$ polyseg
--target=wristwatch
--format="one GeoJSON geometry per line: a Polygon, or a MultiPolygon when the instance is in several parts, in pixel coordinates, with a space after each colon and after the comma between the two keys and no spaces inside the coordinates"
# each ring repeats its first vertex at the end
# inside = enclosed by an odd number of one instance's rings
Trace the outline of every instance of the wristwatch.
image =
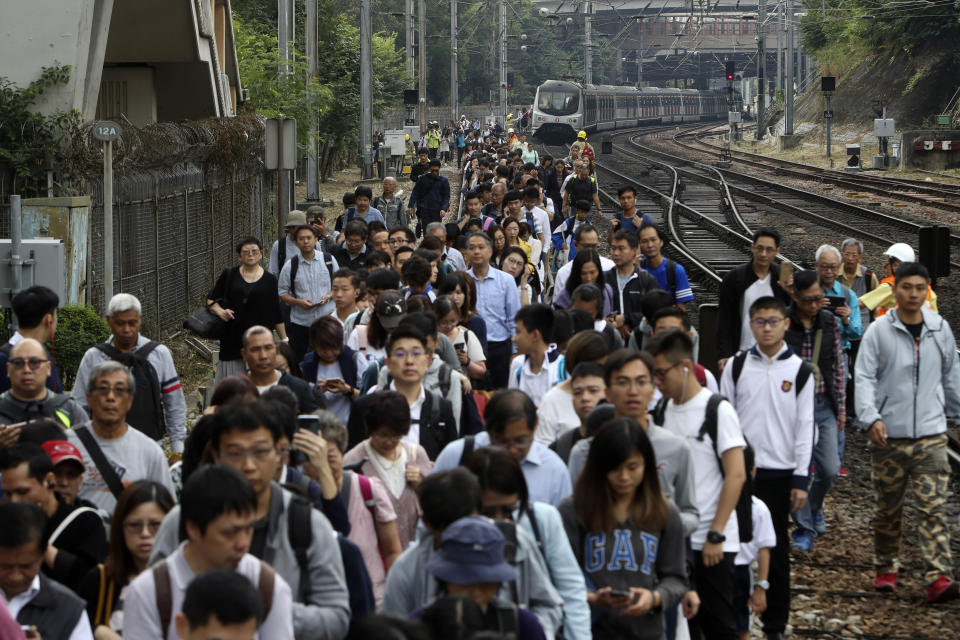
{"type": "Polygon", "coordinates": [[[712,530],[707,533],[707,542],[714,544],[719,544],[725,542],[726,538],[722,533],[712,530]]]}
{"type": "Polygon", "coordinates": [[[755,586],[760,588],[766,591],[769,591],[770,585],[770,583],[766,580],[758,580],[755,582],[755,586]]]}

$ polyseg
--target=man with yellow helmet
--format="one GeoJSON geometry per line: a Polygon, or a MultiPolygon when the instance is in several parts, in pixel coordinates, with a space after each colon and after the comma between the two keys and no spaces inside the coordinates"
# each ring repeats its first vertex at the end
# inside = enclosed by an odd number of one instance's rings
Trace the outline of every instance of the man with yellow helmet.
{"type": "Polygon", "coordinates": [[[595,159],[595,155],[593,147],[586,141],[587,135],[585,131],[582,130],[577,133],[577,139],[571,146],[571,150],[576,149],[580,156],[585,156],[593,160],[595,159]]]}

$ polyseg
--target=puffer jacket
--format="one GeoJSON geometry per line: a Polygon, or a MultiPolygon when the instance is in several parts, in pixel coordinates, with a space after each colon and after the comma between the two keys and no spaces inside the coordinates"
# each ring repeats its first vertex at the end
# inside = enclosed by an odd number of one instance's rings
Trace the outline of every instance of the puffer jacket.
{"type": "Polygon", "coordinates": [[[916,342],[895,311],[889,312],[870,325],[862,340],[855,370],[855,396],[858,419],[868,426],[881,419],[885,423],[888,438],[918,439],[945,433],[947,416],[953,419],[960,417],[960,368],[954,335],[948,323],[937,313],[924,308],[920,341],[916,342]]]}

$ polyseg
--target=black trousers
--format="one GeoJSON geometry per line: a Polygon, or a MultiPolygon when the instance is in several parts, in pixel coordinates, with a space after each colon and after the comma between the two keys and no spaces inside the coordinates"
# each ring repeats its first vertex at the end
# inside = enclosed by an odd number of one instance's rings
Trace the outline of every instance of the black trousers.
{"type": "Polygon", "coordinates": [[[294,352],[298,363],[303,360],[305,354],[310,347],[309,334],[309,328],[292,322],[289,322],[286,326],[289,343],[294,352]]]}
{"type": "Polygon", "coordinates": [[[770,588],[767,593],[767,610],[762,614],[763,628],[765,632],[784,632],[790,614],[790,564],[789,549],[791,540],[789,530],[791,503],[792,475],[787,471],[758,469],[754,482],[754,494],[765,503],[770,511],[773,525],[776,534],[777,544],[771,551],[769,577],[770,588]]]}
{"type": "Polygon", "coordinates": [[[427,226],[432,222],[442,222],[442,218],[440,210],[419,208],[417,210],[417,217],[416,234],[418,237],[423,235],[427,226]]]}
{"type": "Polygon", "coordinates": [[[724,553],[723,558],[718,564],[711,567],[704,566],[702,551],[694,550],[694,581],[701,603],[698,613],[690,622],[690,636],[695,640],[737,640],[735,613],[733,598],[734,588],[734,561],[737,553],[724,553]]]}
{"type": "Polygon", "coordinates": [[[488,351],[487,360],[488,372],[491,384],[494,389],[503,389],[507,388],[510,362],[513,350],[512,340],[498,342],[488,341],[488,351]]]}

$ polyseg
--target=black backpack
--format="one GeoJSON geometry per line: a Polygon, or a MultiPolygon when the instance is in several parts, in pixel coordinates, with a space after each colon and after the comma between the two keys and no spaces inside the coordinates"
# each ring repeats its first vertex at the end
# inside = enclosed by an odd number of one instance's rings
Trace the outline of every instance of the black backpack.
{"type": "Polygon", "coordinates": [[[136,390],[133,403],[126,417],[127,423],[154,440],[161,440],[166,432],[166,428],[160,382],[156,371],[148,361],[148,356],[161,344],[155,341],[149,341],[135,351],[121,352],[113,345],[105,342],[95,346],[110,359],[119,362],[130,369],[134,378],[136,390]]]}
{"type": "MultiPolygon", "coordinates": [[[[303,497],[294,494],[291,498],[288,508],[288,538],[295,555],[300,571],[299,584],[293,594],[295,602],[309,603],[310,587],[309,563],[307,555],[307,551],[311,545],[313,536],[311,518],[312,505],[303,497]]],[[[292,590],[295,585],[291,585],[292,590]]]]}
{"type": "MultiPolygon", "coordinates": [[[[735,508],[738,520],[738,529],[739,539],[741,543],[753,541],[752,507],[753,482],[749,468],[735,508]]],[[[721,474],[725,476],[721,456],[717,449],[718,415],[718,406],[727,399],[719,394],[712,394],[708,402],[704,419],[697,436],[697,441],[703,441],[704,437],[709,435],[721,474]]],[[[659,426],[663,425],[665,411],[669,398],[663,397],[654,408],[652,415],[655,424],[659,426]]],[[[745,460],[753,458],[753,451],[747,441],[744,453],[745,460]]]]}
{"type": "MultiPolygon", "coordinates": [[[[289,289],[290,295],[296,297],[296,289],[295,284],[296,278],[299,268],[300,261],[294,258],[291,258],[290,280],[289,289]]],[[[333,269],[332,260],[328,253],[322,252],[324,262],[332,284],[333,276],[333,269]]]]}

